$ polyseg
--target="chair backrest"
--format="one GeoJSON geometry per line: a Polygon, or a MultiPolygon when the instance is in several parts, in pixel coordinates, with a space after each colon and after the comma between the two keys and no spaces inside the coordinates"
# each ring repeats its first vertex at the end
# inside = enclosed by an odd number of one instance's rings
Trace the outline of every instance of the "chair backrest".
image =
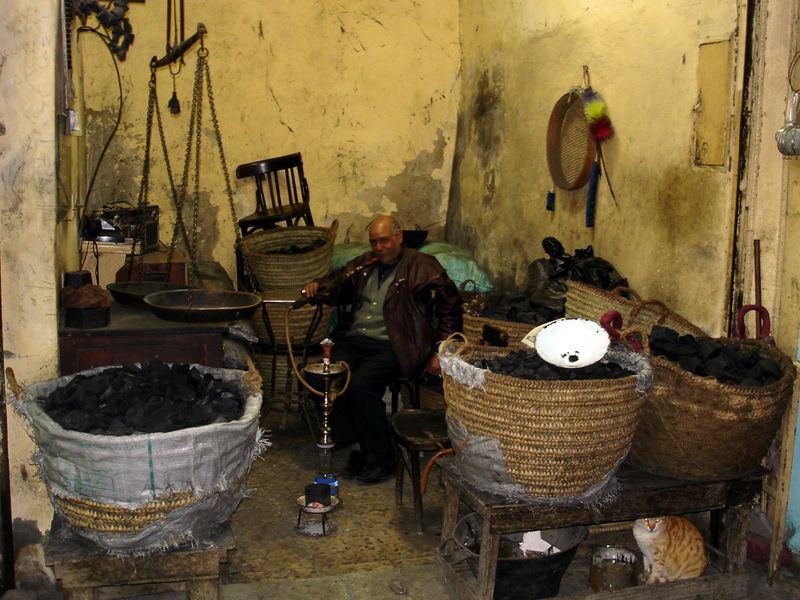
{"type": "Polygon", "coordinates": [[[310,196],[307,181],[304,174],[301,152],[239,165],[236,170],[237,178],[254,177],[256,189],[256,212],[243,220],[254,228],[273,227],[280,223],[287,225],[297,225],[301,219],[309,226],[314,226],[309,205],[310,196]],[[269,194],[270,204],[266,202],[265,186],[269,194]]]}

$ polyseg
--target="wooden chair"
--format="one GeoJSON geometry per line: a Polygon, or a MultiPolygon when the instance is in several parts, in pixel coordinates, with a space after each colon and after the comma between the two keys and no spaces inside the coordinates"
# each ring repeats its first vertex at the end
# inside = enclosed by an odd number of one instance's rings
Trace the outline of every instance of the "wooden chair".
{"type": "Polygon", "coordinates": [[[391,395],[391,414],[393,415],[398,412],[399,406],[400,395],[402,387],[406,385],[409,395],[409,399],[412,407],[415,409],[420,409],[420,391],[419,393],[420,384],[419,377],[411,379],[406,377],[401,376],[389,383],[388,387],[391,395]]]}
{"type": "Polygon", "coordinates": [[[243,235],[259,229],[273,228],[280,225],[295,226],[302,220],[308,227],[313,225],[309,204],[309,191],[307,181],[304,175],[301,152],[239,165],[236,170],[237,179],[254,177],[256,193],[256,211],[238,221],[243,235]],[[269,193],[270,205],[266,205],[265,184],[269,193]]]}
{"type": "Polygon", "coordinates": [[[405,469],[409,472],[414,500],[414,511],[417,533],[423,533],[422,476],[420,468],[420,454],[424,452],[439,452],[452,447],[448,436],[444,410],[407,409],[394,414],[391,422],[393,435],[398,454],[399,462],[396,473],[395,497],[397,506],[402,504],[403,481],[405,469]]]}
{"type": "MultiPolygon", "coordinates": [[[[256,208],[255,212],[239,220],[238,223],[243,236],[261,229],[271,229],[280,226],[297,226],[301,221],[308,226],[314,225],[310,209],[308,184],[304,175],[302,157],[300,152],[239,165],[236,170],[237,179],[253,177],[255,185],[256,199],[256,208]],[[270,196],[270,205],[266,206],[265,183],[270,196]]],[[[256,291],[254,282],[248,282],[245,272],[242,252],[236,249],[236,258],[239,289],[256,291]]]]}

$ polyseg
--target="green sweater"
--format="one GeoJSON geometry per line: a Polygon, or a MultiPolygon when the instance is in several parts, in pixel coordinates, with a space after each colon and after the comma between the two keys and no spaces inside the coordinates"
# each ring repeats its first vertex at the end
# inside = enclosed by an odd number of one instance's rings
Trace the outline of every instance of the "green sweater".
{"type": "Polygon", "coordinates": [[[360,335],[376,339],[389,341],[389,337],[383,315],[383,307],[386,294],[393,281],[394,269],[384,278],[383,282],[379,282],[379,269],[375,268],[369,275],[361,297],[361,306],[354,316],[354,320],[348,333],[360,335]]]}

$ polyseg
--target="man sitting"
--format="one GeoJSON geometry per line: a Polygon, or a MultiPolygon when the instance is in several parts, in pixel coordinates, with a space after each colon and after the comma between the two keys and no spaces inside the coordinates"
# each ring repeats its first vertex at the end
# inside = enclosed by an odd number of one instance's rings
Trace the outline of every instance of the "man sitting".
{"type": "Polygon", "coordinates": [[[349,306],[335,332],[332,360],[347,362],[351,370],[351,380],[346,391],[335,399],[330,419],[333,437],[337,449],[355,447],[341,477],[347,479],[356,478],[361,485],[381,482],[394,474],[397,461],[383,397],[388,383],[401,375],[414,379],[423,371],[439,376],[440,367],[435,345],[462,328],[462,301],[457,288],[435,257],[404,246],[402,229],[397,220],[389,216],[378,216],[369,227],[370,251],[359,256],[322,278],[306,284],[301,292],[307,299],[319,295],[324,303],[349,306]]]}

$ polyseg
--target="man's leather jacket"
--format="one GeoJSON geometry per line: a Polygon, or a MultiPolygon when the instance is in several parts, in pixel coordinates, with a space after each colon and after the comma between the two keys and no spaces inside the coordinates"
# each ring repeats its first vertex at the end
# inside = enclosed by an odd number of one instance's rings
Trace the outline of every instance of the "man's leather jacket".
{"type": "MultiPolygon", "coordinates": [[[[462,329],[462,299],[456,286],[435,257],[405,247],[393,276],[393,281],[386,295],[383,308],[384,321],[403,374],[408,377],[418,376],[436,350],[436,345],[451,334],[462,329]]],[[[337,326],[337,333],[345,333],[352,322],[354,313],[359,307],[359,300],[369,275],[378,263],[367,264],[373,256],[370,251],[355,258],[317,282],[329,288],[320,292],[324,295],[324,302],[344,306],[345,310],[340,311],[340,321],[337,326]]]]}

